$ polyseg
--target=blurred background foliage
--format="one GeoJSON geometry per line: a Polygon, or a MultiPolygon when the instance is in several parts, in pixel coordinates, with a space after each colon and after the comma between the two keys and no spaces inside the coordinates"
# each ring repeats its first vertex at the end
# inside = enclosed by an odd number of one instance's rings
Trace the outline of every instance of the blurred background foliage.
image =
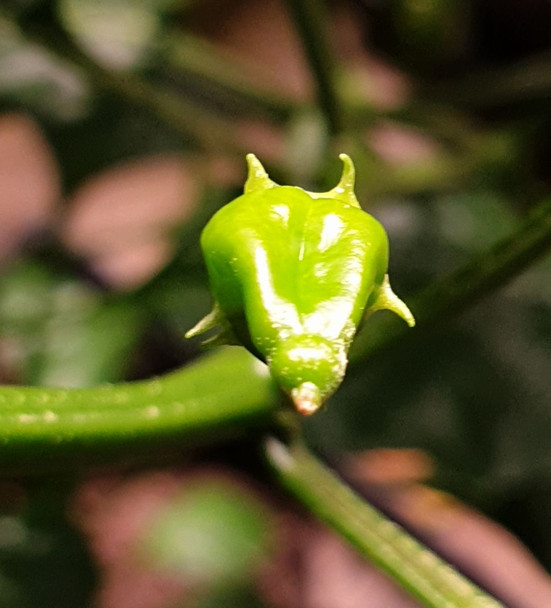
{"type": "MultiPolygon", "coordinates": [[[[529,212],[548,199],[551,185],[551,5],[544,0],[352,0],[339,2],[220,0],[7,0],[0,7],[0,373],[1,382],[73,387],[145,377],[179,367],[198,355],[198,344],[185,342],[182,334],[211,307],[198,245],[199,231],[213,211],[239,194],[244,178],[244,153],[257,153],[275,180],[321,191],[333,186],[339,173],[338,152],[346,152],[356,161],[358,200],[385,225],[390,237],[392,286],[406,300],[517,231],[529,212]]],[[[100,607],[251,606],[415,606],[378,579],[360,599],[346,596],[342,584],[348,577],[362,588],[368,574],[295,513],[265,485],[253,445],[229,445],[151,470],[127,470],[80,477],[4,481],[0,488],[0,608],[95,605],[100,607]],[[328,556],[325,564],[318,563],[311,547],[328,556]]],[[[325,410],[303,424],[309,442],[413,529],[450,514],[419,497],[422,523],[397,499],[429,476],[436,487],[472,505],[516,534],[546,568],[551,568],[551,260],[533,255],[508,285],[474,300],[458,314],[446,314],[378,353],[358,355],[345,382],[325,410]]],[[[520,588],[530,581],[532,592],[511,594],[510,606],[541,606],[551,602],[547,576],[517,546],[516,558],[532,570],[518,581],[520,588]]],[[[470,550],[455,557],[465,570],[476,569],[477,549],[494,529],[488,520],[470,539],[470,550]]],[[[495,572],[509,538],[501,531],[493,555],[495,572]]],[[[362,330],[364,343],[384,319],[375,318],[362,330]]],[[[454,545],[452,530],[439,548],[454,545]]]]}

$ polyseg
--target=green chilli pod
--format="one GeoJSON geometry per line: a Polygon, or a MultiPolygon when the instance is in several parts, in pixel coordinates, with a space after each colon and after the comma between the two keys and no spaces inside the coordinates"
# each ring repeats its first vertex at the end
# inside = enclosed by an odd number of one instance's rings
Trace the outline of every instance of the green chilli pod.
{"type": "Polygon", "coordinates": [[[243,195],[221,208],[206,225],[201,237],[201,245],[215,302],[212,312],[186,333],[189,338],[216,327],[220,330],[210,341],[242,344],[267,364],[274,379],[291,398],[297,410],[303,414],[313,414],[341,383],[348,363],[348,350],[362,320],[374,310],[389,309],[398,314],[411,326],[416,322],[405,304],[391,290],[387,275],[388,259],[388,242],[385,230],[376,219],[361,209],[354,192],[355,167],[348,155],[340,154],[344,169],[336,188],[324,193],[308,192],[298,187],[281,186],[272,181],[256,157],[248,154],[248,175],[243,195]]]}

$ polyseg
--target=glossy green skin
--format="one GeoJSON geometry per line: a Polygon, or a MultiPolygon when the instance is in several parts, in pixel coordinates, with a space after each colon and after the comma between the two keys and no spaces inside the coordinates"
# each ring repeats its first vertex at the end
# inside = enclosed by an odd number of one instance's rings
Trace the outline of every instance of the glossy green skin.
{"type": "Polygon", "coordinates": [[[343,170],[339,183],[332,189],[323,193],[307,192],[297,187],[281,186],[272,181],[256,157],[251,153],[247,157],[249,171],[243,194],[216,213],[204,230],[201,241],[215,303],[212,312],[185,334],[191,338],[217,326],[220,330],[214,341],[243,344],[254,354],[267,363],[275,380],[290,396],[297,410],[303,414],[313,414],[341,383],[346,369],[348,350],[360,324],[367,314],[380,309],[392,310],[413,327],[415,321],[407,306],[392,292],[386,273],[388,262],[388,244],[385,230],[373,217],[362,211],[354,193],[354,165],[348,155],[342,154],[343,170]]]}
{"type": "Polygon", "coordinates": [[[388,247],[386,233],[377,220],[357,207],[335,198],[314,198],[300,188],[285,185],[243,195],[221,209],[211,220],[203,232],[201,242],[214,297],[239,340],[268,363],[272,374],[284,390],[290,392],[304,383],[311,383],[319,388],[321,401],[325,400],[341,382],[346,368],[348,349],[366,309],[376,298],[387,269],[388,247]]]}

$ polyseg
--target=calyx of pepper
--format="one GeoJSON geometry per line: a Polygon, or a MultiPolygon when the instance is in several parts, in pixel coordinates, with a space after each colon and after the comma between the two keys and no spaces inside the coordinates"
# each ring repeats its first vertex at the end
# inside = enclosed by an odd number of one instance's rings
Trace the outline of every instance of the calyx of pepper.
{"type": "MultiPolygon", "coordinates": [[[[312,199],[335,199],[340,200],[349,205],[360,208],[360,205],[354,192],[355,180],[355,170],[353,162],[348,155],[343,153],[338,156],[343,164],[343,168],[340,180],[336,186],[328,191],[320,193],[305,191],[312,199]]],[[[255,155],[251,153],[246,156],[248,167],[248,176],[244,188],[244,194],[262,191],[271,188],[280,186],[277,183],[270,179],[263,166],[255,155]]]]}

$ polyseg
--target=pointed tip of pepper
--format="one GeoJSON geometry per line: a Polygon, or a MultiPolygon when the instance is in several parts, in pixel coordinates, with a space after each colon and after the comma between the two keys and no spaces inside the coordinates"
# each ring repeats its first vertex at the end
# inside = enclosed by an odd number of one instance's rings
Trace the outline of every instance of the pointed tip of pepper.
{"type": "Polygon", "coordinates": [[[292,389],[291,394],[292,400],[297,411],[301,414],[307,416],[311,415],[319,409],[321,405],[321,396],[319,388],[314,384],[310,382],[303,383],[297,388],[292,389]]]}
{"type": "Polygon", "coordinates": [[[343,164],[343,168],[340,182],[343,188],[348,188],[354,191],[355,181],[355,169],[354,164],[350,156],[344,153],[340,153],[339,158],[343,164]]]}
{"type": "Polygon", "coordinates": [[[354,207],[360,208],[360,204],[356,197],[354,190],[355,186],[355,169],[353,161],[347,154],[341,153],[339,157],[343,164],[341,177],[337,185],[332,189],[323,193],[316,193],[308,192],[308,194],[314,198],[333,198],[342,201],[347,205],[354,207]]]}
{"type": "Polygon", "coordinates": [[[270,179],[262,164],[254,154],[250,153],[246,155],[246,159],[248,167],[248,176],[245,184],[244,191],[246,193],[263,190],[276,186],[277,184],[270,179]]]}

